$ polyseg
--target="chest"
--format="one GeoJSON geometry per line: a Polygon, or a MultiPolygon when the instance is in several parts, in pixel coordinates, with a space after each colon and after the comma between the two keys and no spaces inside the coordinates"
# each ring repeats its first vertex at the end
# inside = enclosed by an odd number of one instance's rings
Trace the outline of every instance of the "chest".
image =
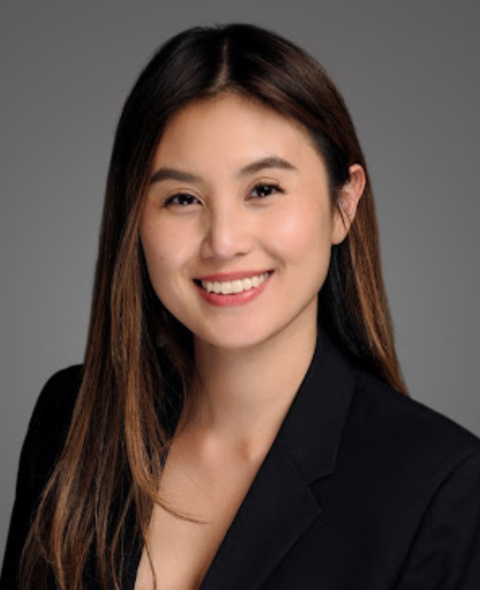
{"type": "MultiPolygon", "coordinates": [[[[169,458],[161,481],[160,492],[167,503],[180,512],[198,519],[203,522],[192,522],[174,516],[161,506],[155,505],[149,529],[149,544],[151,561],[157,577],[157,590],[197,590],[206,574],[222,541],[245,497],[258,469],[258,465],[253,466],[225,464],[222,469],[206,469],[202,471],[190,469],[178,459],[169,458]]],[[[135,590],[153,590],[153,576],[146,551],[144,547],[137,573],[135,590]]]]}

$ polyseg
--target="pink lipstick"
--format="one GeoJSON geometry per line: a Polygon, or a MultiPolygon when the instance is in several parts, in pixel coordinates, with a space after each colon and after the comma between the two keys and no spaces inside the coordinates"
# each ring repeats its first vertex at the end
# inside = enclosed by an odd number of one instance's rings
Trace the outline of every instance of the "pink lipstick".
{"type": "Polygon", "coordinates": [[[211,274],[194,280],[194,283],[202,298],[210,304],[221,307],[239,306],[247,303],[258,297],[267,287],[270,281],[273,271],[236,271],[238,272],[211,274]],[[243,290],[236,293],[232,291],[240,287],[238,281],[243,281],[243,290]],[[222,289],[231,292],[225,293],[221,293],[222,289]],[[210,283],[207,290],[206,282],[210,283]]]}

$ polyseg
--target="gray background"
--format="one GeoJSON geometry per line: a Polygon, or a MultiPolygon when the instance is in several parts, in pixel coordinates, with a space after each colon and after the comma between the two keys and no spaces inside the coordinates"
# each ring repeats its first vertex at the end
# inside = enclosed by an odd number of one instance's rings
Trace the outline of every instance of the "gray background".
{"type": "Polygon", "coordinates": [[[83,359],[103,192],[115,126],[128,91],[155,48],[173,34],[190,25],[232,21],[252,22],[277,31],[305,47],[328,69],[346,99],[365,151],[376,196],[384,270],[394,322],[398,352],[412,397],[446,414],[480,436],[479,351],[479,187],[478,175],[480,126],[479,11],[477,2],[299,1],[288,3],[243,0],[235,3],[193,0],[189,2],[95,2],[2,3],[0,9],[1,104],[0,108],[1,182],[0,241],[1,272],[1,406],[0,443],[2,478],[0,493],[0,556],[7,531],[20,449],[34,402],[44,382],[55,371],[83,359]]]}

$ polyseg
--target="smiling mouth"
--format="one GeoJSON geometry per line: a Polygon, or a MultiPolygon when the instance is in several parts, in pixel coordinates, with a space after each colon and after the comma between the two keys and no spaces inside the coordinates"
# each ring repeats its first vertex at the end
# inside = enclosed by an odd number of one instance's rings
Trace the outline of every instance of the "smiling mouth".
{"type": "Polygon", "coordinates": [[[240,280],[235,280],[222,282],[216,281],[205,281],[194,279],[195,283],[207,292],[222,295],[229,295],[241,293],[258,287],[266,281],[273,271],[269,271],[264,273],[240,280]]]}

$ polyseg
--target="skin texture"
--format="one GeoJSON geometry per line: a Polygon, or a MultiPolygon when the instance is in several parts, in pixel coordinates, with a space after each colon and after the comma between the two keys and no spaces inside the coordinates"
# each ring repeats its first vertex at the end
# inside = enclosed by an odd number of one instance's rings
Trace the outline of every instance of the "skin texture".
{"type": "MultiPolygon", "coordinates": [[[[344,239],[348,231],[337,212],[332,216],[325,163],[301,126],[268,108],[234,94],[224,94],[217,98],[190,103],[174,115],[167,124],[154,156],[152,176],[161,168],[172,168],[198,176],[196,181],[170,179],[152,182],[146,195],[140,226],[140,235],[151,280],[158,297],[174,316],[193,332],[196,360],[206,391],[204,407],[198,418],[205,427],[241,447],[268,444],[304,375],[313,354],[316,334],[317,295],[323,284],[329,267],[331,247],[344,239]],[[260,296],[244,305],[229,307],[211,305],[201,297],[193,279],[209,274],[252,269],[254,274],[274,270],[267,286],[260,296]],[[266,168],[239,176],[239,170],[255,161],[272,155],[287,161],[296,169],[266,168]],[[267,185],[279,185],[279,190],[267,185]]],[[[355,164],[351,169],[351,181],[341,190],[346,212],[352,221],[364,186],[364,170],[355,164]]]]}

